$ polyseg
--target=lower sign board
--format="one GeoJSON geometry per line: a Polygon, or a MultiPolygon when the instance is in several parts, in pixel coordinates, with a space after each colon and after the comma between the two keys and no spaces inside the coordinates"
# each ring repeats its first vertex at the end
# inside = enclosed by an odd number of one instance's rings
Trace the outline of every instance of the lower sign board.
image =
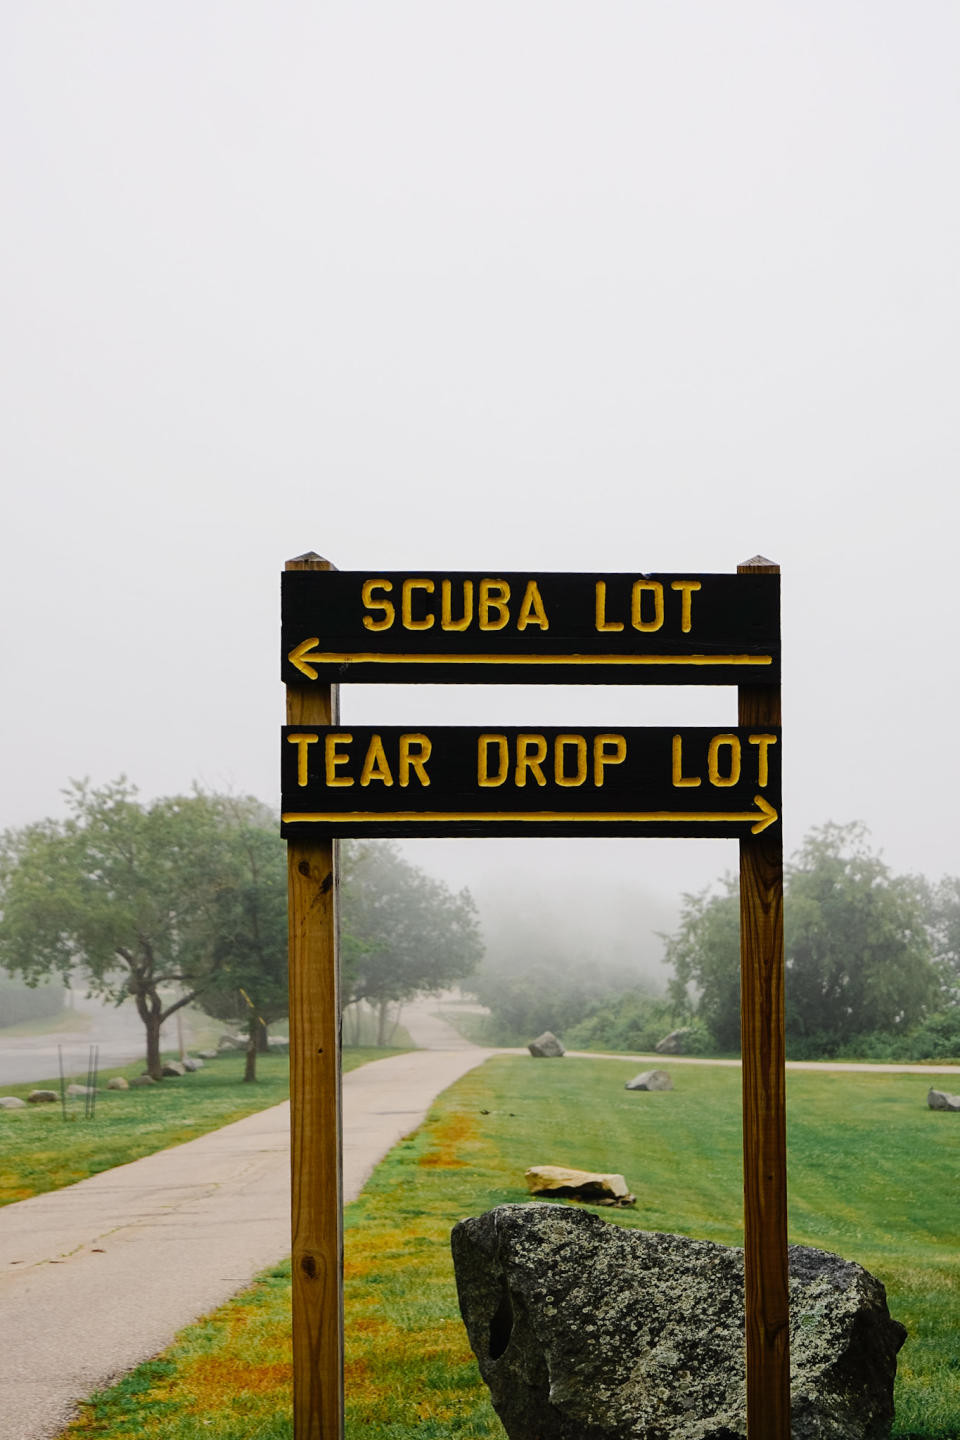
{"type": "Polygon", "coordinates": [[[780,729],[669,727],[582,730],[452,727],[286,727],[282,730],[282,832],[287,838],[308,835],[389,837],[475,835],[645,835],[742,838],[779,823],[781,803],[780,729]]]}

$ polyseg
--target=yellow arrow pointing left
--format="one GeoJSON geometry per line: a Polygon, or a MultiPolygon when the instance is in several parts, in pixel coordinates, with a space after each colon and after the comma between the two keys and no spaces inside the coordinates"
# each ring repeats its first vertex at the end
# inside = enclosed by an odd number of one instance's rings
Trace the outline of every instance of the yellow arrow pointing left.
{"type": "Polygon", "coordinates": [[[319,637],[310,637],[297,646],[288,653],[288,660],[310,680],[316,680],[318,673],[311,661],[318,662],[320,658],[319,654],[310,655],[312,650],[319,645],[319,637]]]}

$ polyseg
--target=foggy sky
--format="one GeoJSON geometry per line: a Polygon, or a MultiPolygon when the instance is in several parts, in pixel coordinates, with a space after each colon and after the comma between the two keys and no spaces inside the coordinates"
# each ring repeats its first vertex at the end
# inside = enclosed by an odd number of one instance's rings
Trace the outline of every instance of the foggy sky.
{"type": "MultiPolygon", "coordinates": [[[[896,869],[960,872],[957,648],[959,12],[954,4],[673,0],[295,3],[14,0],[0,15],[2,522],[3,678],[0,826],[58,813],[67,777],[129,775],[149,798],[201,783],[278,800],[279,574],[285,559],[314,548],[345,570],[729,571],[759,551],[783,567],[784,821],[788,852],[813,824],[862,818],[896,869]]],[[[342,691],[342,716],[357,723],[579,724],[734,723],[734,691],[589,688],[357,687],[342,691]]],[[[460,885],[508,872],[555,877],[564,904],[582,905],[612,877],[650,895],[696,889],[736,861],[732,841],[418,841],[410,853],[460,885]]]]}

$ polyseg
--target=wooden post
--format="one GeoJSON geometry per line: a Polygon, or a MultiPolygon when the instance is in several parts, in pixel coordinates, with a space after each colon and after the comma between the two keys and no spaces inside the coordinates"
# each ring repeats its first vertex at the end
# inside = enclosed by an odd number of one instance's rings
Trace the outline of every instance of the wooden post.
{"type": "MultiPolygon", "coordinates": [[[[784,1020],[783,877],[782,824],[740,840],[742,1122],[743,1126],[747,1426],[749,1440],[789,1440],[790,1424],[784,1020]]],[[[781,724],[780,685],[738,688],[739,724],[763,730],[781,724]]],[[[759,556],[738,566],[738,573],[779,573],[779,567],[759,556]]]]}
{"type": "MultiPolygon", "coordinates": [[[[342,1187],[340,1004],[337,916],[337,842],[313,838],[288,840],[290,1084],[291,1126],[293,1409],[295,1440],[343,1440],[342,1187]]],[[[312,726],[338,723],[337,687],[317,683],[286,687],[287,725],[312,726]]],[[[335,567],[312,552],[286,563],[286,570],[328,570],[335,567]]]]}

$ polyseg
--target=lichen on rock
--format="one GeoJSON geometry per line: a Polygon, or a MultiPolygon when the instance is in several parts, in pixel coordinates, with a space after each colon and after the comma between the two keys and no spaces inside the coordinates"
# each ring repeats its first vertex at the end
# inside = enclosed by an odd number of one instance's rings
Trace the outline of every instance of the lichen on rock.
{"type": "MultiPolygon", "coordinates": [[[[743,1253],[738,1249],[682,1236],[630,1230],[568,1206],[534,1203],[505,1205],[454,1227],[452,1243],[461,1310],[480,1369],[510,1440],[743,1440],[745,1433],[743,1253]]],[[[823,1251],[790,1247],[792,1440],[887,1440],[893,1413],[892,1392],[897,1353],[907,1333],[888,1313],[883,1285],[861,1267],[823,1251]]]]}

